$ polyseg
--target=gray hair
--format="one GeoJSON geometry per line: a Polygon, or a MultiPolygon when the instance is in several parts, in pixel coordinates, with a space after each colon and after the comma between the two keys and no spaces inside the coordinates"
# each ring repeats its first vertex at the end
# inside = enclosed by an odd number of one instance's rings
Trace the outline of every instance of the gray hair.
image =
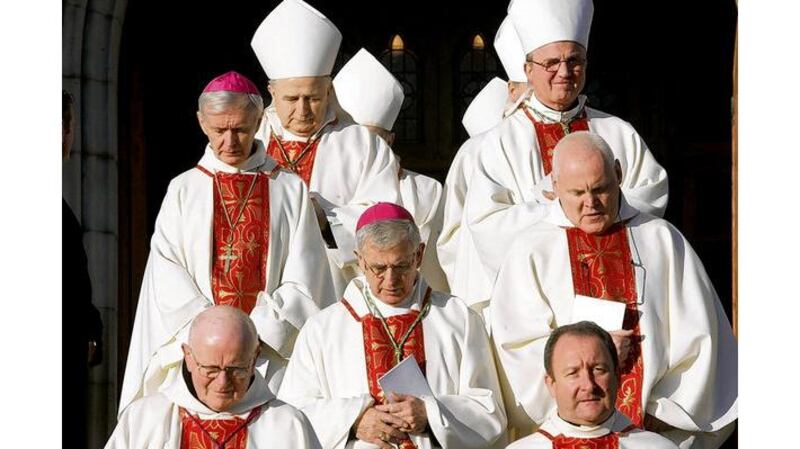
{"type": "Polygon", "coordinates": [[[604,166],[607,171],[613,173],[615,162],[615,157],[609,145],[600,135],[587,131],[577,131],[567,135],[558,142],[555,147],[552,162],[552,179],[557,180],[561,156],[559,149],[577,144],[583,144],[586,149],[593,149],[600,152],[604,162],[604,166]]]}
{"type": "Polygon", "coordinates": [[[407,220],[386,220],[372,223],[363,227],[356,232],[357,248],[361,252],[368,240],[380,248],[387,248],[392,247],[403,242],[407,242],[410,246],[416,249],[421,242],[421,239],[418,227],[414,222],[407,220]]]}
{"type": "Polygon", "coordinates": [[[233,108],[244,108],[258,117],[262,115],[264,108],[263,98],[257,94],[226,91],[217,91],[215,92],[205,92],[200,95],[198,101],[198,110],[202,115],[206,112],[217,113],[233,108]]]}
{"type": "Polygon", "coordinates": [[[546,372],[552,379],[553,375],[552,361],[554,350],[559,339],[564,336],[568,335],[584,337],[592,337],[597,338],[609,353],[612,361],[612,370],[615,376],[619,379],[619,362],[616,350],[616,347],[610,334],[595,323],[588,321],[583,321],[558,327],[550,335],[546,343],[544,353],[544,364],[546,372]]]}

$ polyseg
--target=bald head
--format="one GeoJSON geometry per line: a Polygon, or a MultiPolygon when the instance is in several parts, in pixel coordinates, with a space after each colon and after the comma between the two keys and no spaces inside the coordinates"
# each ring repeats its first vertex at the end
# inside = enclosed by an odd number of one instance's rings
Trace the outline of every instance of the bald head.
{"type": "Polygon", "coordinates": [[[575,132],[564,137],[556,146],[554,152],[552,177],[554,190],[564,214],[574,226],[589,234],[596,234],[604,231],[617,221],[620,204],[621,169],[607,143],[598,135],[588,132],[575,132]]]}
{"type": "Polygon", "coordinates": [[[562,170],[566,167],[577,165],[582,165],[588,163],[599,163],[604,171],[612,175],[614,171],[615,159],[612,151],[606,141],[599,135],[586,131],[579,131],[568,134],[558,142],[554,149],[552,179],[557,179],[562,170]]]}
{"type": "Polygon", "coordinates": [[[259,345],[259,338],[252,320],[243,312],[239,309],[231,306],[220,305],[209,308],[197,315],[191,325],[189,335],[189,344],[194,348],[205,346],[215,346],[219,345],[241,347],[244,352],[254,352],[259,345]]]}
{"type": "Polygon", "coordinates": [[[259,338],[254,325],[248,316],[238,309],[230,306],[214,306],[197,315],[191,325],[188,344],[182,345],[185,366],[190,375],[195,397],[212,410],[219,412],[229,410],[246,396],[254,370],[259,349],[259,338]]]}

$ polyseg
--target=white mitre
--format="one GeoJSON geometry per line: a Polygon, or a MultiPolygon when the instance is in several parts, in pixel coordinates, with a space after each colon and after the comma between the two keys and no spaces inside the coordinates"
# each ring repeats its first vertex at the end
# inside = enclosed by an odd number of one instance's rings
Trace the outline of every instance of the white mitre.
{"type": "Polygon", "coordinates": [[[489,130],[501,122],[503,118],[503,114],[508,98],[508,92],[507,83],[496,76],[476,95],[468,107],[462,119],[462,124],[471,138],[475,136],[489,130]]]}
{"type": "Polygon", "coordinates": [[[496,33],[494,41],[494,47],[510,81],[517,82],[527,82],[524,66],[526,57],[510,16],[507,16],[500,25],[496,33]]]}
{"type": "Polygon", "coordinates": [[[362,125],[376,126],[391,131],[401,109],[404,99],[404,92],[401,84],[379,61],[366,50],[362,48],[344,65],[333,80],[334,90],[339,103],[344,110],[349,113],[355,122],[362,125]]]}
{"type": "Polygon", "coordinates": [[[592,0],[514,0],[509,4],[508,14],[511,18],[525,54],[549,43],[560,41],[571,41],[576,42],[588,49],[588,41],[594,9],[592,0]]]}
{"type": "Polygon", "coordinates": [[[322,14],[302,0],[284,0],[268,14],[256,31],[252,39],[251,46],[266,74],[271,80],[298,77],[330,75],[343,37],[334,24],[322,14]]]}

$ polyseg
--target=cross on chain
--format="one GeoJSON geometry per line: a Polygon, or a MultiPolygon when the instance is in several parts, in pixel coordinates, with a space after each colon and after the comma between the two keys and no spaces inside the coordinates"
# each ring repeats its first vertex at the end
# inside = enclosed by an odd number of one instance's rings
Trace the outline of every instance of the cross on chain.
{"type": "Polygon", "coordinates": [[[231,261],[238,259],[237,255],[233,254],[233,242],[229,241],[225,246],[225,254],[224,254],[218,258],[225,260],[225,264],[224,269],[226,274],[229,274],[231,261]]]}

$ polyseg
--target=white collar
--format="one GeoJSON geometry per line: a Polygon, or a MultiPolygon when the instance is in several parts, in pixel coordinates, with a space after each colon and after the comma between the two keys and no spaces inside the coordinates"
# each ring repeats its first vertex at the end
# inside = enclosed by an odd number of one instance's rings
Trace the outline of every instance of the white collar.
{"type": "Polygon", "coordinates": [[[324,130],[329,123],[333,122],[338,118],[334,107],[329,104],[326,111],[325,118],[317,131],[312,136],[306,137],[297,136],[288,130],[284,128],[276,111],[274,104],[272,104],[264,110],[268,127],[265,134],[267,139],[270,137],[270,128],[281,140],[288,141],[300,141],[307,142],[314,138],[324,130]]]}
{"type": "Polygon", "coordinates": [[[244,418],[253,408],[267,403],[275,399],[274,393],[269,390],[267,382],[258,371],[254,369],[254,378],[246,393],[244,398],[228,411],[222,412],[215,412],[201,402],[190,392],[183,374],[183,363],[180,368],[180,373],[175,381],[163,391],[164,395],[175,404],[197,414],[202,419],[230,419],[235,416],[244,418]]]}
{"type": "Polygon", "coordinates": [[[258,139],[254,139],[254,148],[252,153],[244,163],[239,167],[233,167],[218,159],[212,149],[210,144],[206,146],[204,154],[198,164],[211,172],[238,173],[266,171],[272,171],[278,164],[270,157],[267,154],[262,141],[258,139]]]}
{"type": "MultiPolygon", "coordinates": [[[[428,286],[422,276],[418,274],[414,286],[410,295],[397,306],[388,305],[383,303],[372,294],[376,306],[384,317],[388,317],[407,313],[413,310],[420,311],[428,286]]],[[[370,289],[365,276],[360,276],[350,281],[343,295],[350,305],[355,313],[360,317],[371,314],[364,295],[364,289],[370,289]]]]}
{"type": "Polygon", "coordinates": [[[578,96],[578,104],[574,107],[565,111],[557,111],[545,105],[538,100],[532,90],[530,90],[528,95],[523,97],[525,99],[523,104],[532,109],[540,115],[545,118],[547,123],[563,123],[571,120],[581,112],[584,108],[587,98],[586,96],[582,94],[578,96]]]}
{"type": "Polygon", "coordinates": [[[564,420],[554,411],[550,418],[549,423],[554,435],[562,434],[568,437],[579,438],[595,438],[604,436],[612,432],[618,432],[628,427],[631,423],[626,416],[616,411],[605,421],[595,426],[575,425],[564,420]]]}

